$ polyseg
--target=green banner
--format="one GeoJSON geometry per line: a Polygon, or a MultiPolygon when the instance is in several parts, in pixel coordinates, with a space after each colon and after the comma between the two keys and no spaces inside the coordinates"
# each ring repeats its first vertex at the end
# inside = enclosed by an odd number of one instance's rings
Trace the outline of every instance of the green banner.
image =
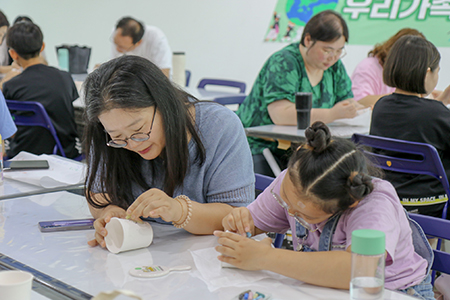
{"type": "Polygon", "coordinates": [[[270,42],[291,42],[300,40],[303,27],[312,16],[324,10],[332,9],[340,13],[348,24],[350,36],[349,45],[374,45],[384,41],[401,29],[406,27],[418,29],[432,42],[439,47],[450,47],[450,0],[302,0],[278,0],[264,40],[270,42]]]}

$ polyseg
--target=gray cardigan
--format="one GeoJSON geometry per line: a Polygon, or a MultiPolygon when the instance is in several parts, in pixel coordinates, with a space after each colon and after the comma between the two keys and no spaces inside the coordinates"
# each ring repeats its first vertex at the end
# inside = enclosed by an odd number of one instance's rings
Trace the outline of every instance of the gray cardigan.
{"type": "MultiPolygon", "coordinates": [[[[255,189],[254,184],[255,180],[251,153],[242,124],[236,114],[224,106],[211,102],[200,102],[195,104],[196,112],[196,127],[206,152],[206,158],[202,165],[194,162],[197,155],[197,148],[192,138],[188,145],[190,165],[183,184],[175,190],[174,197],[182,194],[188,196],[191,200],[203,203],[224,203],[234,206],[246,206],[254,200],[255,189]]],[[[159,175],[164,172],[161,159],[157,157],[155,161],[157,177],[152,184],[153,175],[148,161],[142,159],[142,173],[151,187],[163,189],[163,176],[159,175]]],[[[134,199],[138,197],[144,190],[134,185],[133,190],[134,199]]]]}

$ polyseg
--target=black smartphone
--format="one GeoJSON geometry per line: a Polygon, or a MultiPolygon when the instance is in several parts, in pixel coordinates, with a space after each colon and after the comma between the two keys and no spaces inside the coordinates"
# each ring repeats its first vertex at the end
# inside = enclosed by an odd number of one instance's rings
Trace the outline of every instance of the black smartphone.
{"type": "Polygon", "coordinates": [[[49,164],[47,160],[8,160],[3,162],[3,167],[5,171],[8,170],[24,170],[43,169],[49,169],[49,164]]]}
{"type": "Polygon", "coordinates": [[[38,223],[40,231],[43,232],[64,231],[71,230],[75,230],[92,229],[94,228],[93,224],[95,220],[96,219],[75,219],[73,220],[68,220],[46,221],[42,221],[38,223]]]}

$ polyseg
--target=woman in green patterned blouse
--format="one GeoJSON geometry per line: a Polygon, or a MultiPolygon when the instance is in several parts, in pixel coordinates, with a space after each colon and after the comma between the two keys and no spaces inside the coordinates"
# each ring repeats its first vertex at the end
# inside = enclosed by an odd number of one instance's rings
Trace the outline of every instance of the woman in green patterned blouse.
{"type": "MultiPolygon", "coordinates": [[[[266,61],[255,82],[251,91],[237,112],[244,126],[248,127],[273,124],[282,125],[296,125],[295,92],[311,92],[313,96],[311,115],[311,123],[318,121],[329,123],[337,119],[355,117],[358,109],[363,107],[354,101],[351,89],[351,81],[340,59],[345,55],[345,44],[348,40],[348,28],[345,22],[339,14],[331,10],[326,10],[312,17],[305,26],[300,43],[293,43],[275,53],[266,61]]],[[[277,149],[277,143],[257,138],[248,137],[254,160],[255,172],[268,175],[274,176],[261,153],[266,148],[270,149],[283,170],[287,161],[289,153],[283,150],[277,149]]]]}

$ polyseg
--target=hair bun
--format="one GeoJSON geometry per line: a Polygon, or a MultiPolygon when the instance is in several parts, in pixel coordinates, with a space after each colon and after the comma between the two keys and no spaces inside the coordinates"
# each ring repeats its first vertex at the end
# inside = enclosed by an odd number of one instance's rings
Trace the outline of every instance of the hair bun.
{"type": "Polygon", "coordinates": [[[350,177],[347,181],[347,184],[350,190],[350,193],[355,199],[360,200],[372,192],[373,188],[372,179],[372,177],[367,175],[363,173],[358,173],[351,179],[350,177]]]}
{"type": "Polygon", "coordinates": [[[312,148],[314,152],[320,153],[326,149],[329,144],[331,139],[331,135],[328,127],[321,121],[317,121],[305,130],[305,135],[308,145],[312,148]]]}

